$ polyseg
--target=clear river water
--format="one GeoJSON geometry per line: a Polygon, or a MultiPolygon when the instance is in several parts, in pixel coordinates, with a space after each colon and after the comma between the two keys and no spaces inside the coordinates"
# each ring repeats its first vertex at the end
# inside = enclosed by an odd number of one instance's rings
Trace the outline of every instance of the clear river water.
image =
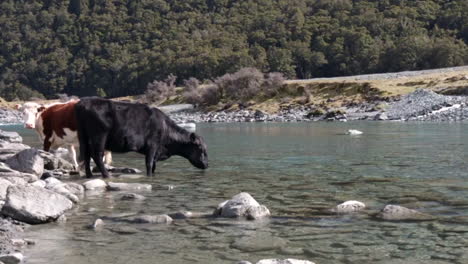
{"type": "MultiPolygon", "coordinates": [[[[37,241],[35,245],[25,249],[26,263],[65,263],[70,264],[121,263],[235,263],[241,260],[256,261],[266,258],[289,258],[306,259],[319,264],[346,263],[468,263],[468,124],[457,123],[325,122],[309,123],[266,123],[198,124],[197,133],[203,136],[208,146],[210,166],[205,172],[194,168],[183,158],[174,157],[158,164],[156,176],[112,181],[151,183],[153,191],[140,193],[147,198],[142,201],[123,201],[120,191],[86,195],[75,209],[67,214],[68,222],[33,226],[27,229],[25,236],[37,241]],[[108,217],[135,214],[167,214],[185,210],[196,212],[212,212],[218,204],[241,192],[248,192],[260,203],[268,207],[273,215],[269,220],[253,221],[234,219],[210,218],[175,220],[170,224],[137,224],[108,220],[108,217]],[[395,222],[378,220],[373,216],[387,204],[396,204],[436,216],[436,220],[420,222],[405,221],[395,222]],[[348,215],[336,215],[329,213],[329,209],[346,200],[360,200],[368,206],[364,212],[348,215]],[[104,218],[104,228],[99,231],[86,228],[98,218],[104,218]],[[364,131],[362,135],[344,135],[349,128],[364,131]]],[[[137,154],[114,154],[114,165],[134,167],[144,170],[143,157],[137,154]]],[[[18,127],[1,127],[19,131],[26,144],[41,146],[35,134],[18,127]]],[[[80,183],[85,179],[74,179],[80,183]]]]}

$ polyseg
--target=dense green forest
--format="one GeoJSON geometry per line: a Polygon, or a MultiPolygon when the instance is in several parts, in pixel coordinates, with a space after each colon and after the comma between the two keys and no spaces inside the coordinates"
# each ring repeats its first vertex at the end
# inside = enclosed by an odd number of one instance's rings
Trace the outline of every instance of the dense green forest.
{"type": "Polygon", "coordinates": [[[235,72],[244,67],[252,67],[264,72],[281,72],[287,78],[307,78],[433,68],[468,64],[468,0],[241,0],[0,0],[0,95],[9,100],[17,98],[24,99],[42,94],[50,98],[58,94],[117,96],[141,94],[153,80],[165,80],[169,75],[176,76],[175,84],[181,84],[192,76],[202,81],[235,72]]]}

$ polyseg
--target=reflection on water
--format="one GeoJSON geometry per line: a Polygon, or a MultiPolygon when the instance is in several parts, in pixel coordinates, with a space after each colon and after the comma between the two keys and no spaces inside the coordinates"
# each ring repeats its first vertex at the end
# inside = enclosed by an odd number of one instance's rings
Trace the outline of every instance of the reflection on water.
{"type": "MultiPolygon", "coordinates": [[[[165,162],[158,163],[157,176],[150,178],[145,177],[134,181],[152,183],[154,191],[142,194],[148,198],[140,202],[120,200],[122,193],[112,192],[87,197],[70,213],[66,224],[51,224],[31,227],[25,235],[37,240],[37,244],[26,251],[27,263],[230,263],[244,259],[254,262],[260,259],[276,257],[308,259],[317,263],[432,263],[468,263],[468,171],[466,166],[468,137],[466,124],[438,124],[350,122],[346,123],[256,124],[198,124],[197,131],[207,142],[211,167],[206,171],[200,171],[192,167],[185,159],[174,157],[165,162]],[[255,222],[227,219],[204,219],[176,220],[170,225],[137,225],[106,220],[105,228],[98,232],[86,228],[94,219],[122,213],[164,214],[184,210],[204,212],[211,212],[216,205],[242,191],[246,191],[271,210],[273,217],[265,221],[255,222]],[[402,205],[438,216],[439,220],[427,222],[387,222],[374,220],[371,215],[388,203],[402,205]],[[370,209],[365,213],[352,216],[336,216],[328,214],[324,209],[330,208],[344,200],[362,200],[370,209]],[[343,135],[349,129],[359,129],[365,133],[357,136],[343,135]],[[169,191],[168,185],[176,186],[169,191]]],[[[114,155],[115,165],[137,167],[144,170],[143,157],[137,154],[114,155]]],[[[32,133],[25,137],[26,144],[37,140],[32,133]]]]}

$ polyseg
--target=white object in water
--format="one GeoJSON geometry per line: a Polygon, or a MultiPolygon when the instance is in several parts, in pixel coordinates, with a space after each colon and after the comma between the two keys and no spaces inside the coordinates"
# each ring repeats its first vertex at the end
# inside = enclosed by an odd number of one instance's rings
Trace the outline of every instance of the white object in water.
{"type": "Polygon", "coordinates": [[[356,212],[362,210],[366,207],[365,204],[359,201],[351,200],[350,200],[336,206],[333,210],[334,211],[338,213],[347,213],[356,212]]]}
{"type": "Polygon", "coordinates": [[[353,135],[359,135],[363,134],[363,132],[358,130],[353,129],[349,129],[346,134],[353,135]]]}
{"type": "Polygon", "coordinates": [[[177,125],[188,130],[196,130],[196,124],[194,123],[180,123],[177,125]]]}

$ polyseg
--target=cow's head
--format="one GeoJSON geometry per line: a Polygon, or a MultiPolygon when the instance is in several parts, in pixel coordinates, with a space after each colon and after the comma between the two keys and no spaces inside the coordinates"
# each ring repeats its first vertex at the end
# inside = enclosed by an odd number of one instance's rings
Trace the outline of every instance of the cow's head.
{"type": "Polygon", "coordinates": [[[191,164],[198,168],[203,169],[209,168],[208,167],[208,160],[207,149],[205,144],[202,138],[194,133],[190,133],[190,141],[188,145],[188,157],[187,157],[191,164]]]}
{"type": "Polygon", "coordinates": [[[27,102],[22,105],[18,104],[16,105],[16,109],[23,113],[23,120],[25,128],[34,129],[36,123],[36,119],[40,112],[42,112],[45,108],[45,106],[37,103],[31,102],[27,102]]]}

